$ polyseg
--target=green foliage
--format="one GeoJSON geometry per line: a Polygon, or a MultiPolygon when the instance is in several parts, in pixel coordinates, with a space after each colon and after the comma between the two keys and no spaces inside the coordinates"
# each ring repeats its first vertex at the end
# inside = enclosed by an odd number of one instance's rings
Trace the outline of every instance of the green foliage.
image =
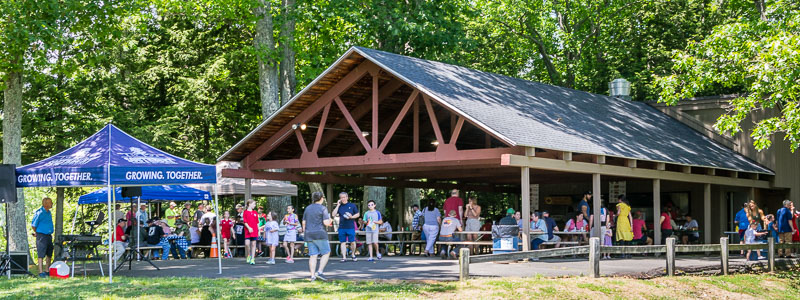
{"type": "Polygon", "coordinates": [[[765,18],[761,18],[755,8],[734,22],[715,27],[712,33],[700,41],[691,43],[686,50],[676,52],[674,56],[674,74],[657,78],[656,83],[660,93],[659,101],[671,104],[683,99],[720,90],[730,90],[739,92],[741,96],[731,101],[728,113],[721,116],[714,125],[716,129],[726,134],[736,134],[742,130],[741,123],[755,111],[776,109],[780,115],[760,120],[754,120],[755,126],[751,133],[756,149],[761,150],[771,146],[773,136],[777,134],[789,142],[792,152],[800,146],[800,108],[797,103],[800,98],[800,15],[800,5],[793,1],[767,2],[765,18]]]}

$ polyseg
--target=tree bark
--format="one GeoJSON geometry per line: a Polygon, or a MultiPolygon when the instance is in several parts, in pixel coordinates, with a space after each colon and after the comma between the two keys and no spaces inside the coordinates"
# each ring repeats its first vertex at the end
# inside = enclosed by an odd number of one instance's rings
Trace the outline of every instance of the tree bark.
{"type": "Polygon", "coordinates": [[[281,105],[286,104],[294,95],[296,83],[295,70],[295,53],[293,48],[294,44],[295,22],[295,0],[283,0],[283,4],[284,20],[280,34],[280,40],[282,52],[282,59],[280,63],[280,83],[281,105]]]}
{"type": "Polygon", "coordinates": [[[420,200],[420,189],[414,188],[406,188],[404,192],[404,197],[405,199],[404,203],[406,207],[402,208],[404,212],[405,225],[410,226],[413,220],[413,216],[411,206],[415,204],[421,207],[420,200]]]}
{"type": "Polygon", "coordinates": [[[254,15],[259,18],[256,23],[254,45],[257,54],[259,69],[259,81],[260,97],[262,108],[262,116],[264,120],[274,113],[280,108],[279,89],[279,82],[277,64],[272,55],[275,51],[275,43],[273,33],[273,21],[271,13],[271,5],[270,1],[264,0],[258,0],[259,5],[254,10],[254,15]]]}
{"type": "Polygon", "coordinates": [[[376,210],[380,211],[382,215],[387,215],[386,206],[386,187],[372,186],[364,186],[364,193],[362,207],[362,211],[368,211],[367,202],[370,200],[374,200],[376,203],[376,210]]]}
{"type": "Polygon", "coordinates": [[[63,233],[63,224],[64,202],[64,187],[57,187],[56,189],[57,193],[56,200],[55,226],[54,243],[54,253],[55,257],[59,257],[62,248],[60,243],[56,242],[55,241],[59,241],[63,233]]]}
{"type": "MultiPolygon", "coordinates": [[[[23,89],[22,82],[22,74],[21,70],[7,72],[6,87],[4,94],[3,119],[3,164],[21,164],[21,129],[23,89]]],[[[28,244],[24,195],[22,188],[17,188],[17,203],[8,203],[8,211],[9,249],[12,251],[21,251],[28,252],[29,248],[28,244]]],[[[16,61],[22,61],[21,57],[16,61]]]]}

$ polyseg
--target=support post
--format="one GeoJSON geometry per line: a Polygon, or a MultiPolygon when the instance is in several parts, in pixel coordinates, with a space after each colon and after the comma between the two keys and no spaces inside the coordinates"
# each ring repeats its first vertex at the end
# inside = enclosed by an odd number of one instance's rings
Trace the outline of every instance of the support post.
{"type": "MultiPolygon", "coordinates": [[[[601,175],[596,173],[592,175],[592,213],[595,217],[593,219],[593,223],[591,227],[591,236],[597,237],[601,237],[601,222],[600,218],[601,212],[600,210],[601,206],[601,175]]],[[[592,219],[587,216],[583,216],[590,220],[592,219]]]]}
{"type": "Polygon", "coordinates": [[[337,202],[338,196],[334,194],[333,189],[333,185],[332,183],[328,183],[327,185],[326,183],[326,192],[325,194],[328,201],[327,200],[328,211],[331,212],[333,208],[333,204],[336,200],[337,202]]]}
{"type": "Polygon", "coordinates": [[[248,178],[245,178],[245,187],[244,198],[245,206],[246,208],[246,203],[247,201],[252,199],[252,179],[248,178]]]}
{"type": "Polygon", "coordinates": [[[729,262],[728,258],[729,254],[728,245],[729,245],[728,241],[728,237],[721,237],[720,240],[720,254],[721,260],[722,274],[724,275],[728,275],[729,273],[729,262]]]}
{"type": "Polygon", "coordinates": [[[521,213],[523,222],[522,247],[523,251],[529,251],[530,249],[530,180],[530,167],[521,167],[521,197],[522,201],[521,206],[521,213]]]}
{"type": "Polygon", "coordinates": [[[600,277],[600,237],[591,237],[589,241],[589,265],[590,269],[589,271],[590,277],[595,278],[600,277]]]}
{"type": "MultiPolygon", "coordinates": [[[[222,257],[222,253],[223,249],[221,243],[222,238],[221,237],[220,218],[218,217],[214,220],[216,222],[215,226],[216,230],[215,235],[217,245],[218,253],[218,274],[222,274],[222,263],[221,265],[222,257]]],[[[214,213],[218,216],[220,216],[219,212],[218,191],[218,187],[215,182],[212,186],[214,196],[214,213]]]]}
{"type": "Polygon", "coordinates": [[[659,221],[661,214],[660,183],[660,179],[653,179],[653,202],[654,208],[653,223],[654,237],[653,239],[654,245],[661,245],[661,225],[659,221]]]}
{"type": "Polygon", "coordinates": [[[468,248],[461,248],[460,250],[459,263],[459,277],[460,281],[466,281],[469,277],[470,249],[468,248]]]}
{"type": "Polygon", "coordinates": [[[711,244],[711,184],[707,183],[704,186],[704,214],[703,212],[704,217],[703,221],[704,241],[705,244],[711,244]]]}
{"type": "Polygon", "coordinates": [[[770,273],[775,271],[775,258],[774,260],[775,254],[775,246],[774,237],[769,237],[767,238],[768,242],[768,265],[770,273]]]}
{"type": "Polygon", "coordinates": [[[668,276],[675,276],[675,238],[670,237],[666,239],[666,261],[667,265],[666,267],[668,276]]]}

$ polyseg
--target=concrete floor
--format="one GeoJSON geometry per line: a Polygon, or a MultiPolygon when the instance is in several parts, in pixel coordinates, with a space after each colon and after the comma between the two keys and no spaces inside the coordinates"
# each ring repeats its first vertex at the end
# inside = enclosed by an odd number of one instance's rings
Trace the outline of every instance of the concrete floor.
{"type": "MultiPolygon", "coordinates": [[[[286,264],[282,258],[276,259],[277,265],[267,265],[265,258],[258,258],[256,266],[246,265],[244,258],[222,259],[223,274],[218,274],[218,264],[216,259],[201,259],[158,261],[153,262],[162,269],[156,270],[145,262],[133,262],[131,271],[125,266],[114,275],[140,277],[170,277],[174,276],[220,278],[266,278],[293,279],[309,277],[308,258],[301,257],[293,264],[286,264]]],[[[380,261],[370,262],[361,256],[357,262],[348,261],[342,264],[338,257],[333,257],[324,271],[330,278],[352,280],[390,279],[397,280],[458,280],[458,262],[454,260],[443,260],[439,258],[427,258],[415,256],[389,256],[380,261]]],[[[582,275],[588,273],[588,258],[575,258],[543,259],[536,262],[480,263],[470,265],[470,275],[476,277],[527,277],[540,275],[550,277],[576,275],[582,275]]],[[[635,274],[665,267],[664,256],[657,258],[649,256],[629,259],[601,260],[601,273],[605,276],[619,276],[635,274]]],[[[676,262],[677,267],[719,266],[719,257],[679,256],[676,262]]],[[[90,275],[99,275],[98,264],[87,264],[90,275]]],[[[735,257],[730,260],[731,265],[746,263],[742,257],[735,257]]],[[[82,276],[80,265],[76,265],[76,276],[82,276]]]]}

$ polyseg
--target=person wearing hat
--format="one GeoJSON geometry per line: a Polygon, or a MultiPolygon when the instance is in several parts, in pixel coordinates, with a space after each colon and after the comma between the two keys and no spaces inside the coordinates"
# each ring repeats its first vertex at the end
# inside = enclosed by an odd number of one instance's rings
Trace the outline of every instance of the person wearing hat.
{"type": "Polygon", "coordinates": [[[177,205],[174,201],[169,203],[169,208],[167,208],[164,215],[165,215],[166,219],[166,223],[169,227],[174,228],[175,226],[175,220],[179,217],[179,213],[177,210],[177,205]]]}
{"type": "Polygon", "coordinates": [[[514,216],[516,212],[513,208],[509,208],[508,207],[506,216],[502,218],[499,222],[499,225],[517,225],[517,221],[515,220],[513,216],[514,216]]]}

